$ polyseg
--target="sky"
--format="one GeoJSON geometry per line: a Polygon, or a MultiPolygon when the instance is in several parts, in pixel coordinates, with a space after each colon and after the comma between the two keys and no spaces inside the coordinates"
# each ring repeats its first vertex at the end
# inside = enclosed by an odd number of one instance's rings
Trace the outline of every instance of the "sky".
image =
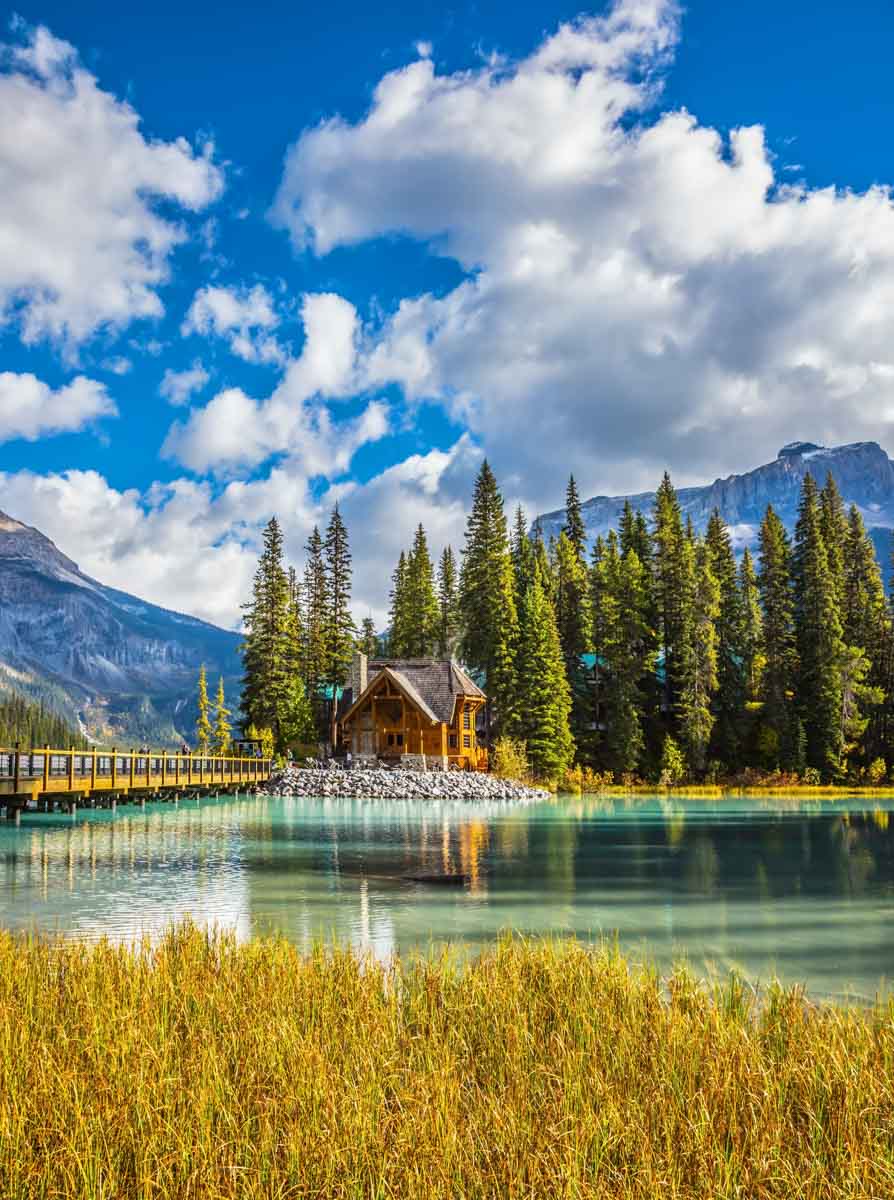
{"type": "Polygon", "coordinates": [[[459,550],[474,477],[486,455],[510,504],[532,514],[560,506],[570,471],[585,497],[651,489],[665,468],[684,486],[766,463],[786,441],[894,443],[894,209],[891,198],[889,66],[894,48],[894,7],[876,0],[718,5],[715,1],[621,0],[612,5],[458,3],[186,5],[159,0],[148,9],[96,0],[28,2],[0,10],[0,509],[46,532],[93,577],[163,605],[234,628],[251,585],[263,525],[276,513],[297,566],[310,530],[340,504],[353,541],[355,615],[384,621],[391,570],[421,520],[436,554],[447,541],[459,550]]]}

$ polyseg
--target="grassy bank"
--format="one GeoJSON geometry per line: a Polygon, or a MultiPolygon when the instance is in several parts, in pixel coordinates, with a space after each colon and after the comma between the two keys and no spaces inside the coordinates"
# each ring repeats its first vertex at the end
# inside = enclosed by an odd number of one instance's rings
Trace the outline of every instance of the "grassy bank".
{"type": "Polygon", "coordinates": [[[11,1198],[228,1197],[705,1197],[868,1197],[894,1194],[894,1008],[861,1013],[809,1006],[798,993],[771,992],[760,1005],[737,983],[710,993],[682,974],[663,984],[648,972],[631,972],[618,956],[569,945],[505,943],[459,973],[446,962],[363,969],[349,952],[301,957],[283,941],[234,942],[185,928],[153,951],[26,942],[0,934],[0,1196],[11,1198]]]}

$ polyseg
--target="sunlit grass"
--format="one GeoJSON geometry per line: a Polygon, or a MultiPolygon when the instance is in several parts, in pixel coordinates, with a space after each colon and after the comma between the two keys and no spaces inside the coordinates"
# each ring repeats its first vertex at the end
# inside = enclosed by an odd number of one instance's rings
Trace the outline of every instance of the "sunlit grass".
{"type": "Polygon", "coordinates": [[[758,999],[735,978],[721,989],[700,986],[683,972],[663,981],[650,971],[630,968],[616,952],[563,943],[507,941],[459,968],[447,957],[386,967],[331,948],[303,957],[285,940],[236,941],[185,926],[153,949],[46,942],[0,934],[0,1197],[11,1198],[228,1197],[705,1197],[880,1197],[894,1195],[894,1006],[855,1011],[809,1005],[798,991],[771,990],[758,999]]]}

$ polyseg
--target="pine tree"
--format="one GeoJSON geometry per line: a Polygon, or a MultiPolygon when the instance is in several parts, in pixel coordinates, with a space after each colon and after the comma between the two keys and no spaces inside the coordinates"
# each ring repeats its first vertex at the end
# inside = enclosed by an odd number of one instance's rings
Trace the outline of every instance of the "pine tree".
{"type": "Polygon", "coordinates": [[[214,710],[214,716],[212,752],[217,755],[225,755],[229,752],[231,740],[230,710],[226,706],[223,676],[219,680],[214,710]]]}
{"type": "Polygon", "coordinates": [[[198,714],[196,724],[196,746],[198,751],[203,754],[208,752],[212,731],[210,716],[210,703],[207,688],[206,671],[203,663],[199,670],[197,699],[198,707],[198,714]]]}
{"type": "Polygon", "coordinates": [[[790,704],[794,683],[796,657],[791,552],[788,536],[782,523],[772,506],[768,506],[759,534],[760,562],[758,581],[762,610],[764,666],[761,678],[760,695],[763,702],[763,722],[772,740],[766,755],[769,765],[780,765],[788,769],[797,769],[797,737],[793,740],[791,735],[796,717],[790,704]]]}
{"type": "Polygon", "coordinates": [[[462,655],[468,664],[485,672],[488,697],[488,725],[492,722],[491,704],[495,712],[500,733],[513,734],[516,706],[515,656],[518,643],[519,625],[513,590],[513,576],[502,496],[486,459],[476,481],[472,508],[467,524],[460,580],[460,602],[463,622],[462,655]]]}
{"type": "Polygon", "coordinates": [[[582,515],[580,499],[574,477],[570,475],[566,495],[565,521],[562,531],[571,543],[580,562],[584,562],[586,550],[586,530],[582,515]]]}
{"type": "Polygon", "coordinates": [[[687,628],[692,600],[692,538],[684,531],[680,506],[669,476],[666,472],[656,494],[654,514],[653,565],[656,607],[664,676],[664,705],[670,719],[678,712],[682,685],[682,662],[685,652],[687,628]]]}
{"type": "Polygon", "coordinates": [[[360,634],[357,643],[357,649],[371,659],[378,657],[379,653],[379,641],[373,617],[369,615],[362,620],[360,634]]]}
{"type": "Polygon", "coordinates": [[[610,531],[604,552],[599,556],[594,569],[598,576],[597,589],[600,599],[600,659],[604,685],[604,711],[609,765],[615,770],[632,773],[640,766],[644,749],[642,680],[655,667],[655,649],[653,632],[648,623],[649,590],[646,572],[634,548],[619,556],[615,532],[610,531]]]}
{"type": "Polygon", "coordinates": [[[742,763],[742,738],[748,682],[746,661],[743,599],[740,589],[737,567],[728,530],[716,507],[709,520],[706,536],[710,565],[719,589],[719,607],[716,622],[717,646],[717,688],[713,705],[716,721],[713,738],[719,757],[728,768],[738,768],[742,763]]]}
{"type": "Polygon", "coordinates": [[[572,698],[572,732],[578,745],[584,740],[589,723],[588,682],[586,669],[582,656],[591,651],[592,614],[590,610],[589,581],[585,563],[580,557],[576,546],[563,530],[556,545],[556,585],[555,602],[556,616],[567,680],[572,698]]]}
{"type": "Polygon", "coordinates": [[[798,709],[805,733],[808,764],[820,770],[825,777],[836,774],[840,768],[844,741],[841,723],[843,698],[841,673],[844,647],[839,606],[840,592],[830,567],[822,531],[823,517],[815,482],[809,473],[803,481],[793,556],[793,571],[798,661],[796,684],[798,709]]]}
{"type": "Polygon", "coordinates": [[[245,608],[245,635],[242,649],[244,666],[242,705],[245,722],[272,729],[277,744],[280,736],[280,719],[286,703],[295,662],[295,630],[291,615],[288,576],[282,565],[283,549],[282,533],[276,518],[272,517],[263,533],[263,548],[255,575],[252,600],[245,608]]]}
{"type": "Polygon", "coordinates": [[[845,513],[843,501],[833,475],[828,471],[825,484],[819,495],[820,515],[820,526],[827,557],[828,567],[838,605],[840,610],[844,602],[845,553],[848,532],[848,523],[845,513]]]}
{"type": "Polygon", "coordinates": [[[554,609],[544,590],[538,571],[526,590],[521,611],[519,654],[523,669],[519,675],[519,700],[518,735],[526,742],[528,758],[535,773],[540,777],[554,779],[561,777],[572,761],[574,749],[569,723],[571,699],[566,679],[554,609]]]}
{"type": "Polygon", "coordinates": [[[409,629],[407,595],[407,555],[402,550],[392,578],[392,587],[390,595],[388,650],[389,656],[393,658],[403,658],[408,656],[409,629]]]}
{"type": "Polygon", "coordinates": [[[747,702],[756,702],[760,694],[760,686],[764,663],[763,642],[763,627],[758,582],[750,550],[745,547],[739,569],[738,580],[742,617],[742,639],[741,643],[743,675],[747,702]]]}
{"type": "Polygon", "coordinates": [[[328,606],[326,576],[323,558],[323,545],[319,530],[315,525],[306,545],[306,561],[304,575],[304,589],[305,615],[303,645],[304,649],[303,677],[306,693],[310,697],[316,697],[323,681],[326,667],[326,615],[328,606]]]}
{"type": "Polygon", "coordinates": [[[435,653],[438,643],[440,613],[434,582],[434,572],[424,529],[420,522],[415,535],[413,547],[406,564],[406,577],[405,581],[407,614],[406,645],[406,657],[429,657],[435,653]]]}
{"type": "Polygon", "coordinates": [[[441,657],[452,658],[456,652],[460,631],[460,612],[457,571],[454,553],[452,547],[448,545],[443,550],[439,564],[438,577],[438,608],[439,612],[438,635],[438,653],[441,657]]]}
{"type": "Polygon", "coordinates": [[[325,573],[326,593],[324,636],[325,653],[323,679],[335,690],[345,684],[350,666],[355,636],[355,628],[350,610],[352,570],[348,534],[336,502],[323,541],[323,561],[325,573]]]}
{"type": "Polygon", "coordinates": [[[704,769],[707,751],[715,719],[712,709],[712,701],[718,687],[718,656],[716,623],[720,614],[721,602],[720,588],[712,566],[712,554],[706,543],[698,543],[694,550],[687,536],[683,556],[693,561],[692,607],[687,626],[681,665],[681,686],[679,706],[681,731],[686,745],[690,767],[698,773],[704,769]]]}
{"type": "Polygon", "coordinates": [[[534,544],[527,532],[527,523],[524,511],[520,504],[516,510],[510,546],[513,571],[514,593],[517,609],[520,610],[522,598],[533,577],[536,561],[534,544]]]}

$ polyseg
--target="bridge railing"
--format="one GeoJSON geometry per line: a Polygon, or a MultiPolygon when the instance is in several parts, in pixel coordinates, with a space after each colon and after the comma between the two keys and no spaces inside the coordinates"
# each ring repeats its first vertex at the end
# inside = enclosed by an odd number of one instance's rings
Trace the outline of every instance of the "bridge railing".
{"type": "Polygon", "coordinates": [[[44,747],[24,749],[16,746],[11,748],[0,747],[0,790],[7,792],[31,791],[37,786],[40,791],[132,789],[159,786],[190,786],[217,783],[234,785],[264,781],[270,776],[272,760],[253,757],[240,757],[195,753],[185,754],[160,751],[122,751],[116,748],[87,750],[44,747]]]}

